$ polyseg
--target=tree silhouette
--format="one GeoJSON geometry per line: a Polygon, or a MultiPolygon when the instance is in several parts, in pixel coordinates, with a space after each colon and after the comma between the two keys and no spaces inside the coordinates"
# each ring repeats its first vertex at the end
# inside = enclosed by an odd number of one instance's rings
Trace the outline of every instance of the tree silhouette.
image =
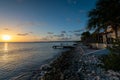
{"type": "Polygon", "coordinates": [[[113,27],[112,28],[115,32],[115,37],[118,38],[118,30],[120,27],[120,10],[119,12],[120,6],[120,0],[98,0],[98,1],[95,8],[89,12],[88,17],[89,17],[88,24],[87,28],[90,30],[95,29],[95,31],[101,31],[99,30],[104,29],[106,31],[108,27],[109,26],[113,27]]]}

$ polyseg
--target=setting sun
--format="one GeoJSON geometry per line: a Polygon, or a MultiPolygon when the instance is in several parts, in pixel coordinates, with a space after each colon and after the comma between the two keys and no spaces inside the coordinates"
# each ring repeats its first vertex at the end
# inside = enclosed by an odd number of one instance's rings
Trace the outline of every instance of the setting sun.
{"type": "Polygon", "coordinates": [[[8,41],[11,40],[11,36],[9,35],[3,35],[2,38],[4,41],[8,41]]]}

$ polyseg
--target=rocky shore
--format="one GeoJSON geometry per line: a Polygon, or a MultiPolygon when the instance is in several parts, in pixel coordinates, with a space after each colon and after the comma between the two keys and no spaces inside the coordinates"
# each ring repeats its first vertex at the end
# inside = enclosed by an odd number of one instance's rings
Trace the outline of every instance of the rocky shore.
{"type": "Polygon", "coordinates": [[[40,69],[34,71],[28,75],[20,77],[21,78],[13,79],[14,80],[120,80],[120,72],[115,72],[111,70],[105,71],[107,70],[105,70],[98,65],[101,65],[102,64],[100,60],[97,58],[100,57],[94,54],[88,54],[97,50],[86,48],[88,47],[82,46],[81,48],[81,45],[77,45],[76,47],[65,52],[64,52],[53,61],[51,63],[47,64],[44,65],[40,67],[40,69]]]}
{"type": "MultiPolygon", "coordinates": [[[[49,65],[46,65],[40,68],[42,69],[40,70],[44,71],[44,75],[40,77],[40,75],[38,79],[39,80],[80,80],[81,75],[77,74],[78,68],[79,59],[81,55],[80,54],[78,50],[80,49],[74,48],[76,49],[72,49],[61,54],[61,56],[60,56],[54,61],[49,65]]],[[[35,80],[34,78],[33,80],[35,80]]]]}
{"type": "Polygon", "coordinates": [[[112,70],[108,70],[106,71],[105,69],[101,68],[100,64],[101,65],[105,65],[99,60],[100,55],[93,54],[89,54],[92,52],[96,52],[98,51],[94,49],[90,49],[86,47],[82,47],[82,49],[80,45],[79,45],[73,50],[71,50],[62,54],[61,56],[50,65],[48,69],[51,69],[42,77],[38,79],[41,80],[120,80],[120,72],[116,72],[112,70]]]}
{"type": "Polygon", "coordinates": [[[80,65],[79,68],[78,73],[81,73],[84,78],[84,80],[120,80],[120,72],[118,72],[120,71],[116,72],[112,70],[107,70],[107,71],[99,65],[105,65],[98,59],[102,56],[95,54],[90,54],[90,52],[89,48],[85,47],[81,47],[85,50],[84,52],[79,61],[80,61],[80,65]]]}
{"type": "Polygon", "coordinates": [[[79,74],[77,74],[77,72],[79,68],[79,60],[81,56],[80,52],[81,52],[78,46],[74,47],[76,48],[72,48],[60,54],[62,55],[59,56],[48,64],[45,64],[43,65],[38,69],[34,71],[26,73],[28,74],[23,74],[23,75],[12,78],[12,80],[81,80],[80,77],[81,79],[81,75],[79,74]]]}

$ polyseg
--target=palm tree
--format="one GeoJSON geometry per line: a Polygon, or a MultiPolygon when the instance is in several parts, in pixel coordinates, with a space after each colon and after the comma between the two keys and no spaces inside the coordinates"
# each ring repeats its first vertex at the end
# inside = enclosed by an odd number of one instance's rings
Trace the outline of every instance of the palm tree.
{"type": "Polygon", "coordinates": [[[85,31],[87,32],[83,32],[81,35],[81,40],[86,43],[88,43],[88,40],[90,36],[91,35],[89,31],[85,31]]]}
{"type": "MultiPolygon", "coordinates": [[[[107,40],[108,42],[107,37],[107,33],[106,35],[107,31],[107,29],[108,25],[107,27],[108,24],[104,22],[104,18],[105,17],[101,16],[101,14],[100,10],[96,9],[93,9],[93,10],[89,12],[89,16],[90,18],[89,19],[87,28],[90,30],[95,29],[94,33],[92,34],[96,33],[94,34],[97,34],[101,31],[99,30],[104,30],[106,39],[106,45],[108,43],[107,40]]],[[[99,38],[99,35],[98,36],[99,38]]]]}
{"type": "Polygon", "coordinates": [[[118,37],[118,31],[117,31],[119,27],[120,29],[120,10],[119,12],[120,6],[120,0],[98,0],[97,5],[96,3],[96,8],[90,11],[88,16],[89,18],[88,23],[88,27],[87,28],[91,30],[91,29],[95,29],[95,31],[98,30],[104,29],[106,32],[106,29],[109,27],[107,26],[112,26],[112,28],[115,32],[115,35],[117,39],[118,37]]]}

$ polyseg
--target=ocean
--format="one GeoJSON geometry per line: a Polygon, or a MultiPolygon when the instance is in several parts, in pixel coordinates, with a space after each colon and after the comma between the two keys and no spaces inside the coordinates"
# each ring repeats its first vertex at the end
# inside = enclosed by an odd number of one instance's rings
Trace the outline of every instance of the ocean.
{"type": "Polygon", "coordinates": [[[13,77],[23,74],[27,72],[31,72],[32,70],[36,70],[38,68],[43,64],[49,61],[50,61],[62,52],[66,50],[64,49],[53,49],[52,46],[54,45],[58,45],[62,43],[64,44],[71,45],[75,42],[45,42],[47,43],[43,42],[39,42],[41,43],[0,43],[0,80],[8,80],[12,78],[13,77]]]}

